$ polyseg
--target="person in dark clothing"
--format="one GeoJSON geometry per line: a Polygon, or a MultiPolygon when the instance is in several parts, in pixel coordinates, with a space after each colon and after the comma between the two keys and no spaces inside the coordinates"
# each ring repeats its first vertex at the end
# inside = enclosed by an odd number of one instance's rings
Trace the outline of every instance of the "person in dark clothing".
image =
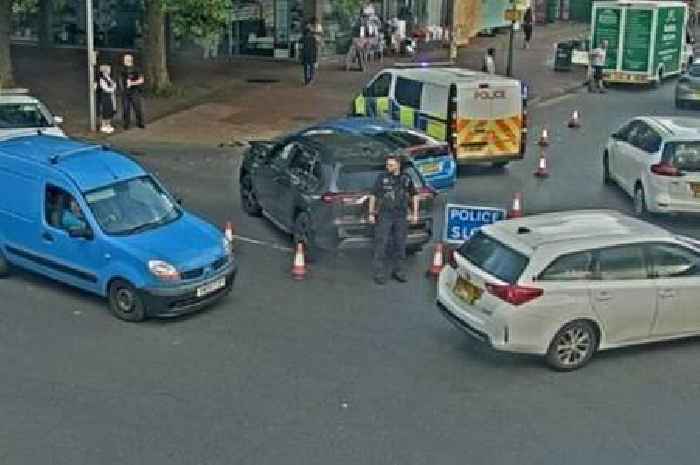
{"type": "Polygon", "coordinates": [[[374,281],[381,285],[386,283],[387,277],[387,265],[392,265],[392,277],[400,282],[407,282],[407,277],[404,270],[404,264],[406,257],[406,243],[408,231],[408,212],[411,207],[410,223],[414,224],[418,222],[419,200],[414,183],[409,175],[401,172],[401,165],[398,156],[389,156],[386,161],[386,171],[378,176],[369,199],[369,222],[374,225],[374,250],[373,259],[374,281]]]}
{"type": "Polygon", "coordinates": [[[302,62],[304,69],[304,84],[307,85],[311,83],[315,78],[315,73],[318,60],[318,40],[310,28],[307,28],[302,39],[302,62]]]}
{"type": "Polygon", "coordinates": [[[123,66],[119,81],[120,88],[122,93],[123,115],[123,124],[126,131],[130,126],[132,107],[135,114],[138,127],[145,128],[143,117],[142,96],[141,97],[144,80],[143,74],[134,65],[132,55],[126,54],[123,58],[123,66]]]}
{"type": "Polygon", "coordinates": [[[529,8],[524,12],[523,23],[524,41],[523,48],[529,48],[533,30],[533,19],[532,10],[533,9],[529,8]]]}

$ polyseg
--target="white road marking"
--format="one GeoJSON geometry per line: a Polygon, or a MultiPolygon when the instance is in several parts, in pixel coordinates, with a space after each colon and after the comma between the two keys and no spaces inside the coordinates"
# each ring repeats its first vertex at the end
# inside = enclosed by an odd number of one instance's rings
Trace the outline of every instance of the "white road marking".
{"type": "Polygon", "coordinates": [[[561,102],[561,101],[575,97],[578,93],[569,93],[571,94],[567,94],[552,98],[538,104],[534,106],[537,108],[540,108],[552,105],[561,102]]]}
{"type": "Polygon", "coordinates": [[[268,241],[264,241],[233,234],[233,239],[252,244],[267,247],[277,250],[287,252],[293,252],[294,250],[293,248],[280,245],[273,242],[268,241]]]}

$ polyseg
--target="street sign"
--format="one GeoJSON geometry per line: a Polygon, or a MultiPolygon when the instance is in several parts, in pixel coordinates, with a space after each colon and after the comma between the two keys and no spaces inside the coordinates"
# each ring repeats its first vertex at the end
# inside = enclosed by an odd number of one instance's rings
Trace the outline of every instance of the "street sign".
{"type": "Polygon", "coordinates": [[[504,18],[506,21],[513,22],[520,22],[523,14],[521,10],[515,9],[509,9],[504,11],[504,18]]]}
{"type": "Polygon", "coordinates": [[[454,204],[447,204],[445,207],[445,225],[443,237],[444,242],[452,244],[460,244],[471,237],[478,229],[486,225],[491,224],[506,218],[506,212],[504,209],[479,206],[470,206],[454,204]]]}

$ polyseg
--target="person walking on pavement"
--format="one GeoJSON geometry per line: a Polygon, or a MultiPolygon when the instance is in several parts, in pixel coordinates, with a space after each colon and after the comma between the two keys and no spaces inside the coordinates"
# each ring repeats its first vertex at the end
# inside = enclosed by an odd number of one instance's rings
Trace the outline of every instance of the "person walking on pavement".
{"type": "Polygon", "coordinates": [[[523,25],[524,39],[523,48],[527,50],[530,46],[530,42],[532,37],[533,27],[533,21],[532,10],[531,8],[527,8],[524,14],[523,19],[523,25]]]}
{"type": "Polygon", "coordinates": [[[496,74],[495,63],[495,48],[489,48],[486,53],[484,57],[482,69],[483,72],[494,75],[496,74]]]}
{"type": "Polygon", "coordinates": [[[309,85],[315,78],[315,74],[318,58],[318,42],[314,34],[310,28],[306,28],[302,40],[302,62],[304,70],[304,85],[309,85]]]}
{"type": "Polygon", "coordinates": [[[606,92],[603,82],[603,69],[605,65],[606,57],[606,53],[608,42],[604,39],[598,46],[591,51],[591,56],[590,60],[593,71],[592,79],[589,83],[589,90],[591,93],[596,86],[601,94],[606,92]]]}
{"type": "Polygon", "coordinates": [[[134,65],[133,55],[129,54],[125,54],[123,58],[123,67],[120,78],[120,86],[122,94],[123,114],[123,121],[124,129],[128,130],[130,126],[132,107],[135,114],[138,127],[145,128],[143,117],[142,99],[141,95],[144,82],[143,74],[134,65]]]}
{"type": "Polygon", "coordinates": [[[99,104],[101,123],[100,131],[106,133],[113,133],[114,129],[112,125],[112,119],[116,112],[116,103],[115,96],[116,84],[111,76],[111,67],[108,65],[101,65],[99,69],[99,104]]]}
{"type": "Polygon", "coordinates": [[[404,270],[406,255],[406,243],[408,232],[408,213],[411,208],[410,223],[414,224],[418,222],[419,200],[414,183],[409,175],[401,172],[401,164],[398,156],[387,156],[386,163],[386,171],[378,176],[369,199],[369,222],[374,225],[374,244],[373,263],[374,281],[382,286],[387,280],[388,264],[392,267],[392,277],[400,282],[407,282],[407,277],[404,270]]]}

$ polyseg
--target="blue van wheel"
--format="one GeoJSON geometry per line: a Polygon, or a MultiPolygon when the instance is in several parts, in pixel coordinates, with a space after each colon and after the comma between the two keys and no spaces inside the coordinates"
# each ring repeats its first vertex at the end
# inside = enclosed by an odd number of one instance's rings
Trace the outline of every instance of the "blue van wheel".
{"type": "Polygon", "coordinates": [[[134,322],[144,321],[145,315],[145,308],[142,300],[135,288],[128,282],[121,280],[116,280],[110,285],[109,292],[109,303],[110,309],[116,317],[125,321],[134,322]]]}
{"type": "Polygon", "coordinates": [[[0,279],[9,275],[9,263],[5,257],[1,249],[0,250],[0,279]]]}

